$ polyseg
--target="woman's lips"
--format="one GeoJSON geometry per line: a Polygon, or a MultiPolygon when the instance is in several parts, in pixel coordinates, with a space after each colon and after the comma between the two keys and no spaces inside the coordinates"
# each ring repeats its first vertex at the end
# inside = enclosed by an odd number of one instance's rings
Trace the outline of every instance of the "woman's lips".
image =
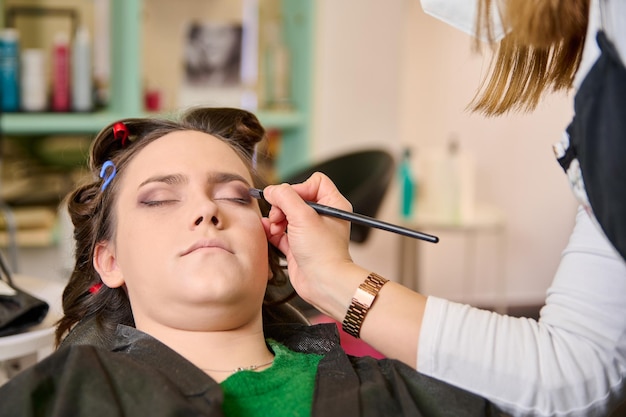
{"type": "Polygon", "coordinates": [[[218,249],[226,251],[230,253],[234,252],[222,241],[214,239],[203,239],[196,242],[189,247],[180,254],[180,256],[184,256],[193,252],[197,250],[208,249],[218,249]]]}

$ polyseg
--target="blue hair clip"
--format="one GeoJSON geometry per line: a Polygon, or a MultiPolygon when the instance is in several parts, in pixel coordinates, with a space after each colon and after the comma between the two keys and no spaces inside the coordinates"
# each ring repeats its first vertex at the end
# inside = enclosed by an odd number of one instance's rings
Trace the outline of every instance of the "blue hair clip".
{"type": "Polygon", "coordinates": [[[99,177],[104,179],[104,181],[101,187],[101,191],[104,191],[109,184],[115,176],[116,174],[116,168],[114,164],[111,160],[107,160],[103,165],[101,169],[99,177]],[[108,176],[107,173],[107,168],[111,168],[108,173],[108,176]]]}

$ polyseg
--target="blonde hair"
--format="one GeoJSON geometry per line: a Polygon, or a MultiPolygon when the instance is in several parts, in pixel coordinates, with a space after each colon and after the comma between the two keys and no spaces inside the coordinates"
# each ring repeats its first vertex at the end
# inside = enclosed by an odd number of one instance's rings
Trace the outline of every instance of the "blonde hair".
{"type": "Polygon", "coordinates": [[[486,35],[491,41],[493,32],[491,11],[493,1],[498,1],[498,5],[504,4],[499,10],[501,20],[508,33],[499,43],[491,43],[495,48],[488,75],[484,78],[477,94],[469,105],[470,110],[491,116],[503,114],[511,110],[530,111],[536,107],[545,91],[557,91],[570,89],[580,63],[586,35],[590,0],[506,0],[505,4],[496,0],[478,0],[477,35],[486,35]]]}

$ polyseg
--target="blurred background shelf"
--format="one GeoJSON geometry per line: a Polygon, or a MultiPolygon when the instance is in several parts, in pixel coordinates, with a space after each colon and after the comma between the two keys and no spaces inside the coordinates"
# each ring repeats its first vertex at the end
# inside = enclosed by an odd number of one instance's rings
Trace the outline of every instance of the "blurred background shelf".
{"type": "MultiPolygon", "coordinates": [[[[86,114],[74,113],[8,113],[0,115],[0,127],[4,135],[18,136],[64,134],[95,134],[110,123],[123,118],[132,117],[133,114],[119,112],[104,111],[86,114]]],[[[305,114],[296,111],[284,112],[260,111],[256,113],[265,127],[284,130],[299,129],[305,124],[307,118],[305,114]]],[[[135,116],[158,116],[158,113],[140,113],[135,116]]]]}
{"type": "Polygon", "coordinates": [[[39,113],[37,114],[25,113],[3,114],[0,118],[0,126],[4,135],[17,136],[40,135],[65,134],[79,134],[96,133],[109,123],[124,117],[120,114],[111,112],[99,112],[88,114],[62,113],[39,113]]]}
{"type": "MultiPolygon", "coordinates": [[[[144,110],[144,92],[146,72],[144,59],[146,50],[151,50],[155,44],[152,34],[144,31],[147,12],[158,3],[154,0],[100,0],[107,4],[110,12],[110,55],[109,101],[104,110],[86,114],[66,113],[10,113],[0,114],[0,132],[6,136],[31,136],[84,134],[93,135],[112,122],[124,118],[152,115],[144,110]]],[[[259,5],[272,5],[277,8],[283,35],[290,53],[289,57],[291,102],[294,110],[255,110],[265,128],[281,130],[281,145],[275,162],[278,175],[282,176],[307,164],[310,158],[309,152],[311,127],[314,5],[314,0],[260,0],[259,5]]],[[[0,27],[5,27],[5,13],[9,7],[25,4],[20,0],[0,0],[0,27]]],[[[70,0],[59,3],[51,0],[43,0],[40,4],[55,7],[81,4],[70,0]]],[[[180,109],[166,109],[162,114],[170,114],[180,109]]]]}

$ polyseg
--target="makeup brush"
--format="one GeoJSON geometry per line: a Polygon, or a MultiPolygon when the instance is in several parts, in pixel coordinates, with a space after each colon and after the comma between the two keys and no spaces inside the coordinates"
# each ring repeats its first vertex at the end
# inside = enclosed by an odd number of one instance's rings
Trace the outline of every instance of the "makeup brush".
{"type": "MultiPolygon", "coordinates": [[[[304,201],[310,206],[319,214],[333,217],[369,227],[376,228],[409,237],[435,243],[439,241],[438,237],[420,232],[407,228],[389,223],[370,217],[361,214],[349,212],[312,202],[304,201]]],[[[250,195],[254,198],[264,200],[263,191],[255,188],[250,188],[250,195]]]]}

